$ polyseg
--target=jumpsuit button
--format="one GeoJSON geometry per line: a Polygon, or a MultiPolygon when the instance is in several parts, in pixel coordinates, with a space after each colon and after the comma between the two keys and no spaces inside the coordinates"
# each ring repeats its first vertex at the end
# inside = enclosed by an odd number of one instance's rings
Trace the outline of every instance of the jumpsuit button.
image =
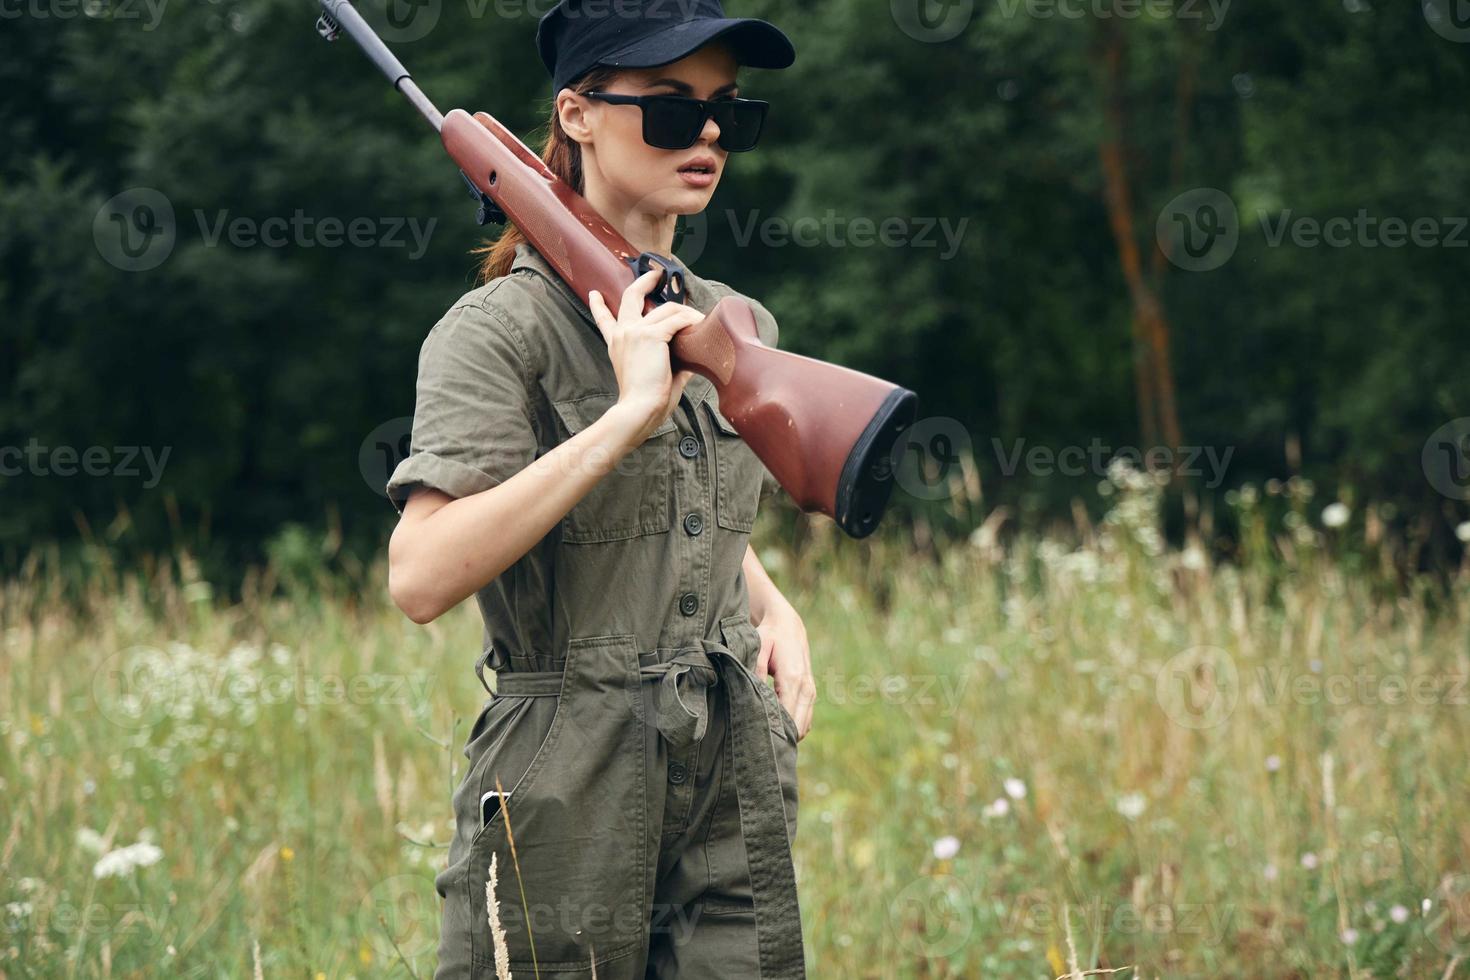
{"type": "Polygon", "coordinates": [[[673,762],[669,767],[668,774],[670,783],[679,784],[684,782],[687,776],[687,770],[684,764],[677,762],[673,762]]]}
{"type": "Polygon", "coordinates": [[[698,596],[694,593],[690,592],[682,595],[680,599],[679,606],[681,613],[686,616],[692,616],[697,611],[699,604],[698,596]]]}
{"type": "Polygon", "coordinates": [[[690,513],[684,519],[684,527],[688,534],[693,535],[700,535],[703,525],[702,517],[697,513],[690,513]]]}
{"type": "Polygon", "coordinates": [[[686,458],[693,458],[697,456],[699,451],[699,443],[695,437],[686,435],[679,442],[678,447],[680,454],[686,458]]]}

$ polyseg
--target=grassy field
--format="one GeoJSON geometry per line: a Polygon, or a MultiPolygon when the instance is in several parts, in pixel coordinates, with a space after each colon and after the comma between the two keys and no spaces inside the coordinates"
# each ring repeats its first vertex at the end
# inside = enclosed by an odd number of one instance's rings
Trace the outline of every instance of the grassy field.
{"type": "MultiPolygon", "coordinates": [[[[1466,754],[1470,741],[1470,572],[1446,586],[1394,580],[1373,514],[1331,515],[1298,484],[1232,498],[1241,530],[1236,561],[1216,564],[1198,547],[1166,548],[1156,528],[1156,494],[1148,480],[1118,474],[1107,519],[1041,535],[1015,532],[999,511],[967,541],[939,548],[928,538],[839,540],[820,524],[805,528],[798,548],[763,522],[756,545],[807,623],[820,696],[813,729],[800,746],[801,799],[796,861],[812,977],[1055,977],[1077,966],[1146,977],[1470,977],[1470,838],[1466,754]]],[[[430,977],[439,915],[431,878],[442,861],[466,721],[482,700],[470,666],[480,646],[477,613],[468,605],[426,628],[413,626],[375,589],[254,579],[242,602],[221,603],[182,559],[149,579],[94,570],[81,594],[62,602],[47,563],[3,588],[0,621],[0,977],[430,977]]]]}

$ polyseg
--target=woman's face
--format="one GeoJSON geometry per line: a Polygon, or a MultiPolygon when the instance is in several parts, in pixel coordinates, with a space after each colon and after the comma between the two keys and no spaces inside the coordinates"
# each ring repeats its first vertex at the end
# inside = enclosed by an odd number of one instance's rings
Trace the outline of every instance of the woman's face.
{"type": "MultiPolygon", "coordinates": [[[[699,213],[706,207],[721,177],[728,153],[716,144],[721,131],[713,119],[707,119],[696,143],[682,150],[659,149],[644,142],[642,135],[642,109],[635,105],[616,105],[580,96],[558,101],[564,130],[581,144],[586,197],[601,207],[635,221],[640,213],[653,221],[668,215],[699,213]]],[[[599,90],[609,93],[635,95],[669,94],[707,100],[737,96],[737,61],[724,45],[714,41],[677,62],[655,68],[626,69],[599,90]]]]}

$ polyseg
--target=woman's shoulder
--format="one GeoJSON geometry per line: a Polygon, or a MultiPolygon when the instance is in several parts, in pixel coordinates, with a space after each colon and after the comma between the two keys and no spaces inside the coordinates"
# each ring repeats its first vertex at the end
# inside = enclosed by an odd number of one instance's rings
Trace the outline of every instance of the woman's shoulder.
{"type": "Polygon", "coordinates": [[[548,315],[547,297],[535,277],[522,272],[513,272],[490,280],[463,293],[449,306],[423,339],[420,356],[421,371],[445,364],[453,364],[482,373],[513,371],[526,383],[540,372],[546,357],[541,340],[544,331],[536,326],[545,322],[548,315]]]}
{"type": "Polygon", "coordinates": [[[524,271],[513,271],[508,274],[491,279],[465,292],[449,306],[430,334],[469,333],[509,336],[528,353],[537,332],[532,326],[545,320],[554,303],[545,284],[539,277],[524,271]]]}
{"type": "Polygon", "coordinates": [[[550,298],[547,284],[538,276],[524,270],[516,270],[489,280],[462,294],[449,308],[448,313],[483,314],[485,318],[498,322],[510,329],[524,326],[528,319],[544,313],[544,305],[550,298]]]}
{"type": "Polygon", "coordinates": [[[741,292],[724,282],[706,277],[699,277],[714,296],[716,301],[728,297],[734,297],[745,301],[751,308],[756,321],[758,336],[763,343],[773,348],[778,346],[779,326],[773,314],[760,302],[752,297],[741,292]]]}

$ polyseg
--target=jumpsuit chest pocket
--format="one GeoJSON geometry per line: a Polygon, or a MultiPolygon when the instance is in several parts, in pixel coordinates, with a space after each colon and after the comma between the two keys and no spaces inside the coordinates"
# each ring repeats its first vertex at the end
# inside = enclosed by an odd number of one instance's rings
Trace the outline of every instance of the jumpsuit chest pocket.
{"type": "MultiPolygon", "coordinates": [[[[620,540],[669,531],[671,526],[672,486],[672,455],[677,449],[677,428],[670,418],[660,426],[639,446],[620,459],[568,513],[563,522],[563,541],[572,544],[589,544],[620,540]]],[[[616,394],[599,392],[568,399],[552,400],[552,405],[565,431],[564,438],[571,438],[601,417],[617,400],[616,394]]]]}
{"type": "Polygon", "coordinates": [[[748,532],[753,530],[758,508],[764,470],[763,464],[742,438],[731,423],[714,406],[705,403],[715,429],[714,449],[716,468],[716,515],[718,525],[728,530],[748,532]]]}

